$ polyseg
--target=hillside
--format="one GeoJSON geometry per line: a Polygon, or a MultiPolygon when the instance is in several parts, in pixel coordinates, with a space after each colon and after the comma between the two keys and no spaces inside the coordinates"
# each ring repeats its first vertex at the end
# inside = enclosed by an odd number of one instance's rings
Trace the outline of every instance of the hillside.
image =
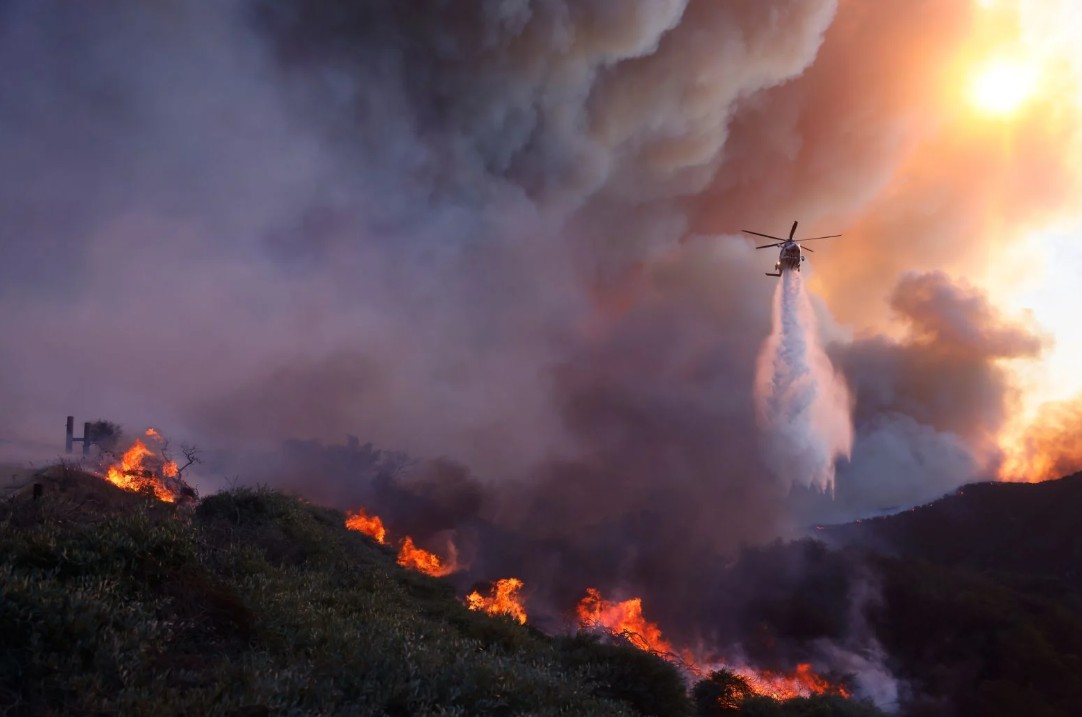
{"type": "Polygon", "coordinates": [[[1036,484],[986,483],[969,485],[933,503],[894,515],[819,529],[820,536],[867,565],[879,591],[878,604],[869,611],[877,638],[889,656],[893,674],[909,682],[911,695],[903,702],[903,714],[915,716],[1074,715],[1082,711],[1082,685],[1077,676],[1082,668],[1082,535],[1077,517],[1082,513],[1082,473],[1036,484]]]}
{"type": "Polygon", "coordinates": [[[959,567],[984,574],[1034,592],[1075,599],[1082,595],[1082,533],[1079,529],[1079,516],[1082,512],[1082,472],[1061,479],[1033,484],[1011,483],[984,483],[968,485],[937,501],[899,514],[865,520],[845,525],[824,527],[818,532],[829,542],[868,548],[884,554],[923,560],[943,567],[959,567]]]}
{"type": "MultiPolygon", "coordinates": [[[[880,715],[867,705],[830,696],[782,701],[749,695],[747,685],[727,672],[699,682],[650,652],[588,634],[550,636],[512,620],[470,611],[449,582],[402,568],[392,550],[344,527],[344,514],[266,489],[238,488],[180,507],[119,489],[91,475],[55,468],[33,477],[44,489],[36,500],[29,485],[0,504],[0,713],[7,715],[426,715],[880,715]]],[[[852,625],[853,594],[873,592],[860,608],[872,642],[863,649],[882,652],[882,663],[899,685],[898,713],[906,717],[1074,716],[1082,705],[1082,612],[1079,596],[1076,516],[1082,506],[1082,475],[1035,485],[980,484],[903,514],[820,530],[834,548],[809,540],[748,549],[716,574],[722,589],[702,606],[704,618],[721,612],[733,617],[748,655],[767,664],[781,645],[797,651],[844,640],[852,625]]]]}
{"type": "MultiPolygon", "coordinates": [[[[324,715],[690,715],[695,710],[684,679],[670,663],[627,644],[583,634],[551,637],[514,621],[467,610],[448,583],[399,567],[392,553],[361,534],[344,529],[344,514],[264,489],[240,489],[212,495],[188,510],[156,501],[150,495],[124,492],[95,477],[58,468],[35,477],[45,488],[38,499],[28,487],[9,498],[0,509],[0,710],[7,716],[40,715],[324,715]]],[[[779,701],[750,697],[740,705],[745,715],[876,715],[872,708],[833,697],[779,701]]],[[[696,690],[700,714],[739,714],[718,701],[733,684],[724,676],[696,690]]]]}

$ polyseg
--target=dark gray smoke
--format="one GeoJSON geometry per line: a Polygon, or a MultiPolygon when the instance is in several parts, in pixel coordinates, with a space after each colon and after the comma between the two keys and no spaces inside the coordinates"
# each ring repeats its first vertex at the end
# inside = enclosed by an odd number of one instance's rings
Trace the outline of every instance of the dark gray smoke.
{"type": "MultiPolygon", "coordinates": [[[[713,337],[681,336],[676,321],[652,329],[661,314],[620,309],[618,293],[640,302],[635,265],[675,250],[668,272],[688,271],[693,251],[673,244],[687,231],[682,201],[705,187],[722,160],[729,118],[743,97],[799,74],[811,62],[833,10],[832,3],[740,4],[642,2],[615,14],[608,3],[223,3],[212,8],[154,7],[117,0],[91,9],[17,2],[6,4],[2,59],[27,71],[5,75],[2,97],[6,168],[3,198],[5,367],[5,434],[24,439],[48,437],[64,414],[105,415],[137,428],[145,422],[213,446],[355,433],[386,447],[462,461],[487,479],[527,478],[551,456],[576,460],[584,450],[566,415],[579,402],[563,386],[608,370],[593,366],[616,340],[651,340],[663,330],[663,361],[697,361],[732,387],[736,357],[720,348],[749,341],[766,287],[753,283],[749,256],[710,239],[693,252],[704,283],[725,277],[714,308],[680,286],[685,277],[665,277],[655,292],[669,315],[685,314],[678,301],[700,304],[713,337]]],[[[646,374],[625,375],[618,390],[632,396],[678,380],[646,374]]]]}

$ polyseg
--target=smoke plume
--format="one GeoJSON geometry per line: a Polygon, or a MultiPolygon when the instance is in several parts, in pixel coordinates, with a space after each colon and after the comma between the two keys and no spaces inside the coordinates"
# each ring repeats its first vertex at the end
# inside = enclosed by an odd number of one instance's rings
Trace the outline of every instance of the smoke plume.
{"type": "Polygon", "coordinates": [[[801,277],[797,270],[782,271],[773,300],[773,331],[764,344],[758,358],[755,385],[757,415],[764,434],[765,460],[775,476],[787,484],[813,486],[823,491],[834,492],[835,459],[851,455],[853,435],[849,393],[843,379],[837,374],[819,341],[814,313],[801,277]]]}
{"type": "Polygon", "coordinates": [[[1040,406],[1035,419],[1007,450],[1004,462],[999,471],[1002,479],[1033,482],[1056,478],[1082,470],[1082,396],[1076,396],[1069,400],[1048,402],[1040,406]]]}
{"type": "Polygon", "coordinates": [[[534,604],[573,606],[588,584],[616,597],[640,595],[674,643],[698,638],[734,584],[703,588],[742,544],[760,544],[823,520],[912,505],[995,471],[995,435],[1019,398],[1003,363],[1040,355],[1034,327],[1003,320],[991,297],[956,280],[1027,227],[1072,207],[1078,172],[1069,152],[1079,114],[1062,106],[991,126],[962,117],[949,75],[978,23],[978,3],[840,0],[415,0],[225,0],[213,3],[0,1],[0,64],[21,70],[0,75],[0,452],[56,458],[66,414],[119,421],[130,433],[148,425],[206,450],[200,489],[264,481],[346,509],[366,504],[427,548],[451,536],[475,578],[520,575],[534,604]],[[815,258],[820,344],[805,290],[776,296],[771,358],[756,359],[771,326],[771,286],[752,246],[733,235],[740,226],[770,226],[796,218],[813,233],[845,233],[815,258]],[[851,444],[852,460],[838,465],[835,501],[820,493],[851,444]],[[848,429],[846,384],[853,390],[855,434],[848,429]],[[796,484],[789,497],[769,473],[796,484]]]}

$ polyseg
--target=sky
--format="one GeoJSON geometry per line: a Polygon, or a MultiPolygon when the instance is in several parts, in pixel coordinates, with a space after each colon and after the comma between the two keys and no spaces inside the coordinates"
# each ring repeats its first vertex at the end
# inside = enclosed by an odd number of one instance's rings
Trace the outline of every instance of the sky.
{"type": "Polygon", "coordinates": [[[64,417],[113,419],[135,434],[150,425],[213,456],[198,479],[204,492],[239,480],[273,480],[344,508],[370,493],[348,474],[275,475],[275,447],[288,438],[341,443],[348,434],[415,459],[414,492],[443,480],[486,495],[466,512],[559,543],[587,526],[603,546],[580,559],[597,573],[641,575],[678,570],[644,545],[689,539],[694,549],[721,550],[829,520],[845,520],[927,502],[972,479],[1048,479],[1082,467],[1070,416],[1080,414],[1082,331],[1073,316],[1074,279],[1082,270],[1079,118],[1082,112],[1077,3],[1010,0],[732,0],[367,2],[232,0],[216,3],[108,1],[91,5],[13,0],[0,4],[0,63],[21,69],[0,79],[0,452],[13,461],[55,458],[64,417]],[[756,357],[770,329],[773,260],[740,230],[783,233],[796,218],[800,235],[843,234],[817,244],[805,270],[826,351],[852,396],[853,455],[839,461],[834,494],[806,493],[768,478],[752,395],[756,357]]]}

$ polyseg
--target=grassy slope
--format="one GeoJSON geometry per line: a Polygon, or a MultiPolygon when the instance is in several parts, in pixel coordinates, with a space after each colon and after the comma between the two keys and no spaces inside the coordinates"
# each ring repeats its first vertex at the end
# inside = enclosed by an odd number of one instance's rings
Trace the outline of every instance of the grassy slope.
{"type": "MultiPolygon", "coordinates": [[[[205,498],[193,511],[179,510],[147,496],[124,492],[92,476],[57,467],[33,478],[44,485],[44,497],[33,501],[29,487],[0,503],[0,713],[6,717],[29,715],[227,715],[235,717],[290,715],[690,715],[695,710],[682,678],[670,663],[628,645],[603,642],[586,635],[550,637],[515,622],[467,611],[447,583],[398,567],[391,551],[343,527],[344,515],[267,490],[240,489],[205,498]]],[[[747,701],[741,714],[781,717],[880,714],[866,705],[825,697],[781,702],[758,697],[747,701]]],[[[698,699],[698,715],[731,714],[713,701],[698,699]]]]}
{"type": "Polygon", "coordinates": [[[0,519],[0,708],[4,714],[220,715],[430,715],[537,714],[596,715],[687,714],[691,709],[679,676],[668,663],[629,647],[602,645],[586,637],[551,639],[529,628],[465,610],[444,582],[398,568],[391,553],[343,527],[343,515],[268,491],[243,489],[206,498],[192,515],[179,515],[141,496],[120,493],[92,478],[71,475],[50,485],[43,500],[34,502],[25,495],[9,503],[0,519]]]}

